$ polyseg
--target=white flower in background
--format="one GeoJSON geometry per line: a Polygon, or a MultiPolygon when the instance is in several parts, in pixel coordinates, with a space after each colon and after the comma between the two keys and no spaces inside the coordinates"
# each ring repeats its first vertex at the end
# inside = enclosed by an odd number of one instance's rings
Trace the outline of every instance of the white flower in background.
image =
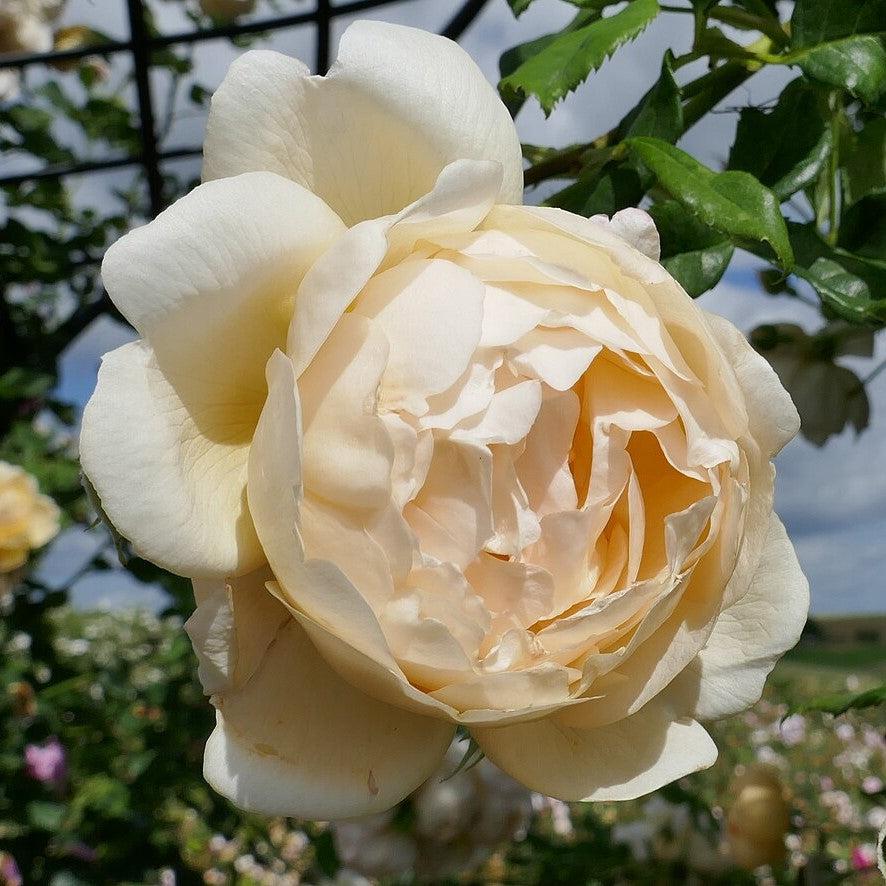
{"type": "Polygon", "coordinates": [[[350,26],[329,76],[313,78],[302,63],[266,50],[243,55],[212,99],[202,186],[108,250],[102,276],[112,299],[143,337],[107,355],[83,420],[81,459],[110,519],[141,555],[194,580],[198,607],[188,626],[218,718],[205,758],[205,775],[216,789],[248,809],[328,820],[387,810],[437,769],[458,723],[467,728],[490,760],[535,791],[571,801],[634,798],[715,761],[716,748],[700,721],[736,713],[755,701],[776,659],[800,637],[809,591],[782,525],[772,513],[773,456],[797,430],[797,414],[770,367],[730,324],[701,310],[658,263],[658,236],[647,214],[635,209],[591,221],[562,211],[522,206],[522,158],[514,122],[464,50],[435,35],[376,21],[350,26]]]}
{"type": "Polygon", "coordinates": [[[645,862],[649,860],[651,855],[651,846],[657,832],[653,824],[649,821],[642,819],[638,819],[633,821],[620,823],[613,826],[611,834],[612,842],[617,845],[623,845],[628,847],[634,860],[638,862],[645,862]]]}
{"type": "Polygon", "coordinates": [[[239,16],[248,14],[254,11],[256,4],[256,0],[199,0],[200,9],[205,14],[218,20],[227,22],[235,20],[239,16]]]}
{"type": "Polygon", "coordinates": [[[575,830],[572,820],[570,808],[568,804],[558,799],[544,796],[536,792],[532,794],[532,808],[535,813],[542,814],[547,813],[550,817],[550,826],[553,833],[559,836],[568,838],[574,836],[575,830]]]}
{"type": "Polygon", "coordinates": [[[633,821],[617,823],[612,830],[612,843],[628,846],[634,861],[646,863],[652,860],[673,862],[681,860],[694,872],[706,874],[715,874],[723,871],[728,865],[727,858],[718,850],[719,834],[711,829],[704,829],[694,821],[688,804],[674,804],[655,794],[641,807],[642,817],[633,821]]]}
{"type": "MultiPolygon", "coordinates": [[[[53,47],[53,35],[52,24],[60,15],[67,0],[3,0],[0,4],[0,57],[6,54],[41,53],[50,51],[53,47]]],[[[19,73],[14,70],[2,69],[0,73],[0,100],[15,99],[19,90],[19,73]]]]}
{"type": "Polygon", "coordinates": [[[409,799],[405,808],[333,825],[337,851],[345,868],[368,877],[396,877],[414,873],[422,881],[437,881],[460,874],[465,875],[477,870],[497,848],[525,836],[532,813],[531,793],[485,759],[473,766],[453,774],[464,754],[465,744],[457,741],[451,746],[441,767],[409,799]]]}
{"type": "Polygon", "coordinates": [[[60,510],[52,499],[39,493],[36,479],[18,466],[0,461],[0,574],[12,572],[25,564],[30,552],[41,547],[51,540],[59,531],[60,510]]]}
{"type": "Polygon", "coordinates": [[[795,746],[802,743],[806,740],[806,719],[800,714],[792,714],[776,725],[783,743],[788,747],[795,746]]]}

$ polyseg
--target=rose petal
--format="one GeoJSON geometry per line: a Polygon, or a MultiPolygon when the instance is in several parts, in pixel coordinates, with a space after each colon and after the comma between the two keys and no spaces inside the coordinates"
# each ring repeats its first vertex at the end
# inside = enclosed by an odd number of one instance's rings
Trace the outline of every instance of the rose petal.
{"type": "Polygon", "coordinates": [[[426,398],[446,391],[465,372],[479,341],[483,312],[484,286],[468,272],[447,261],[409,259],[374,277],[360,295],[353,308],[353,314],[372,319],[374,325],[384,333],[390,346],[390,354],[382,378],[380,395],[383,406],[392,411],[405,410],[419,416],[427,412],[426,398]]]}
{"type": "Polygon", "coordinates": [[[780,657],[797,643],[808,615],[809,597],[808,582],[802,572],[793,547],[780,520],[772,514],[762,556],[748,590],[719,615],[709,638],[695,660],[676,678],[667,691],[693,707],[695,716],[705,721],[733,715],[751,706],[760,698],[766,678],[780,657]]]}
{"type": "Polygon", "coordinates": [[[606,727],[584,730],[565,725],[558,715],[532,722],[489,729],[473,728],[472,733],[488,758],[506,772],[533,790],[568,801],[602,801],[635,799],[683,776],[712,765],[718,756],[716,746],[702,726],[692,719],[677,716],[672,708],[657,699],[632,716],[606,727]]]}
{"type": "Polygon", "coordinates": [[[341,236],[312,267],[299,288],[297,304],[287,338],[287,351],[293,357],[298,375],[307,367],[342,315],[376,272],[403,259],[417,241],[433,234],[472,230],[485,216],[493,205],[502,173],[496,163],[460,160],[449,164],[439,174],[432,190],[394,216],[361,222],[341,236]]]}
{"type": "Polygon", "coordinates": [[[750,432],[767,457],[771,457],[781,450],[799,432],[800,420],[796,408],[769,363],[753,349],[742,333],[732,324],[723,318],[706,312],[705,317],[728,362],[732,366],[745,397],[748,414],[750,432]]]}
{"type": "Polygon", "coordinates": [[[198,187],[147,225],[128,234],[107,250],[102,277],[114,302],[152,346],[130,347],[107,359],[98,388],[85,413],[81,441],[82,461],[111,521],[143,556],[173,571],[194,576],[239,574],[258,567],[262,560],[244,503],[245,463],[251,437],[266,391],[262,368],[275,347],[283,344],[298,282],[315,258],[344,228],[340,221],[319,199],[296,184],[267,173],[255,173],[198,187]]]}
{"type": "Polygon", "coordinates": [[[522,155],[514,124],[495,91],[466,52],[454,42],[417,29],[369,20],[352,23],[340,40],[338,59],[326,77],[312,77],[303,63],[269,51],[249,52],[234,63],[212,102],[204,153],[204,181],[252,170],[270,170],[293,179],[323,197],[349,225],[396,212],[430,190],[444,165],[458,159],[498,161],[505,169],[499,201],[522,202],[522,155]]]}
{"type": "Polygon", "coordinates": [[[83,469],[97,491],[103,508],[118,531],[128,539],[136,552],[169,570],[194,577],[222,576],[255,570],[264,560],[246,502],[246,468],[254,420],[249,413],[217,406],[211,399],[185,404],[158,365],[153,351],[144,341],[136,341],[104,355],[99,372],[97,386],[84,411],[80,440],[80,456],[83,469]]]}
{"type": "Polygon", "coordinates": [[[380,327],[363,317],[350,314],[342,317],[323,347],[298,381],[303,426],[301,475],[305,490],[341,507],[361,509],[386,507],[390,499],[394,450],[383,422],[376,413],[379,382],[388,364],[389,346],[380,327]]]}
{"type": "Polygon", "coordinates": [[[439,764],[452,737],[453,727],[444,721],[422,716],[379,702],[352,687],[327,665],[299,624],[291,619],[278,635],[252,679],[246,685],[217,698],[218,722],[207,744],[203,772],[210,785],[243,808],[265,814],[329,820],[367,814],[387,809],[416,788],[439,764]]]}
{"type": "Polygon", "coordinates": [[[196,580],[194,584],[197,608],[184,625],[198,658],[198,676],[207,695],[223,692],[241,685],[250,679],[281,626],[289,619],[288,611],[267,591],[266,584],[271,577],[270,569],[263,567],[248,575],[228,580],[196,580]]]}

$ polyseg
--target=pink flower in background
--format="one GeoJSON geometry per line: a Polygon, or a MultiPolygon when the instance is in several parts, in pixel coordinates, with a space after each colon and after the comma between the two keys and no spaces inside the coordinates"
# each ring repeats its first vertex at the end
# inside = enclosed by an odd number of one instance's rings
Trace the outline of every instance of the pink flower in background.
{"type": "Polygon", "coordinates": [[[23,886],[23,881],[21,873],[15,860],[12,856],[4,852],[0,852],[0,886],[23,886]]]}
{"type": "Polygon", "coordinates": [[[861,871],[873,869],[877,862],[876,848],[871,844],[863,844],[853,848],[851,854],[850,859],[853,870],[861,871]]]}
{"type": "Polygon", "coordinates": [[[42,745],[28,744],[25,749],[25,761],[27,774],[32,778],[45,784],[52,784],[57,785],[63,782],[67,774],[66,754],[64,748],[56,738],[52,737],[42,745]]]}
{"type": "Polygon", "coordinates": [[[870,795],[876,794],[884,790],[884,786],[883,781],[879,778],[875,776],[866,776],[863,781],[861,788],[863,793],[870,795]]]}

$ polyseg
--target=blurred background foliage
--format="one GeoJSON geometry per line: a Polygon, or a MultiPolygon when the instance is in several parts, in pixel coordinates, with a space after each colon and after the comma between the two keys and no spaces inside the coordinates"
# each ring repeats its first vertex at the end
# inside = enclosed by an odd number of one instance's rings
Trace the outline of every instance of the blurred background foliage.
{"type": "MultiPolygon", "coordinates": [[[[239,50],[267,39],[254,0],[158,0],[139,8],[154,91],[154,148],[165,153],[157,183],[135,163],[146,149],[133,66],[118,66],[108,46],[121,39],[93,27],[58,24],[65,0],[0,0],[0,63],[56,50],[39,64],[0,67],[0,461],[23,468],[58,505],[62,534],[90,532],[89,555],[72,569],[48,568],[38,550],[24,566],[0,576],[0,885],[91,883],[365,883],[364,876],[388,882],[615,883],[799,883],[876,882],[876,832],[886,825],[883,625],[873,620],[867,647],[845,640],[831,649],[816,632],[778,668],[764,698],[752,711],[715,729],[723,753],[719,765],[636,803],[571,807],[524,792],[485,763],[431,783],[389,816],[344,827],[246,816],[213,794],[200,777],[202,749],[212,718],[181,623],[193,607],[189,583],[135,557],[101,527],[80,478],[76,455],[77,404],[59,393],[60,360],[71,344],[99,318],[121,319],[100,286],[99,263],[109,243],[197,184],[192,167],[171,162],[195,154],[195,147],[167,147],[184,102],[202,116],[212,91],[195,76],[194,43],[164,42],[156,10],[176,6],[191,29],[215,33],[239,50]],[[128,582],[165,592],[159,614],[78,612],[68,606],[68,590],[83,579],[123,572],[128,582]],[[83,200],[75,184],[92,168],[124,170],[100,200],[83,200]]],[[[527,198],[590,216],[638,205],[648,208],[661,232],[663,263],[693,297],[716,286],[739,248],[765,261],[759,288],[816,304],[824,322],[814,334],[788,321],[754,329],[751,342],[769,360],[798,404],[805,438],[819,446],[848,426],[863,432],[871,414],[866,388],[884,364],[862,378],[837,360],[846,356],[871,356],[886,319],[886,0],[672,0],[564,0],[575,12],[567,27],[502,52],[500,94],[514,113],[531,100],[548,112],[616,53],[631,54],[631,41],[663,12],[683,15],[690,49],[663,55],[658,78],[613,129],[564,148],[525,145],[527,198]],[[796,75],[769,104],[741,106],[733,143],[722,145],[723,168],[709,168],[675,143],[768,66],[788,67],[796,75]]],[[[312,11],[306,0],[267,0],[257,8],[268,17],[312,11]]],[[[495,0],[521,16],[534,0],[495,0]]]]}

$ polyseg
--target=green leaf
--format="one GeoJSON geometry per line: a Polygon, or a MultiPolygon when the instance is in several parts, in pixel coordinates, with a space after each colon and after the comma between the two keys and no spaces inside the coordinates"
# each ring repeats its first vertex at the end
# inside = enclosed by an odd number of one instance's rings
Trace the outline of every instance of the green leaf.
{"type": "Polygon", "coordinates": [[[690,296],[695,298],[714,287],[728,267],[734,251],[734,246],[730,241],[685,211],[684,207],[676,201],[665,201],[649,207],[649,212],[656,224],[661,240],[661,263],[680,283],[690,296]]]}
{"type": "Polygon", "coordinates": [[[781,266],[787,271],[793,266],[794,258],[784,219],[781,214],[779,202],[775,195],[749,173],[736,171],[716,173],[673,145],[654,137],[629,138],[626,143],[632,152],[656,177],[665,188],[704,223],[729,235],[734,239],[767,242],[772,248],[781,266]]]}
{"type": "Polygon", "coordinates": [[[886,118],[879,117],[867,123],[858,135],[854,145],[843,163],[844,173],[844,183],[847,203],[854,203],[866,196],[886,193],[886,118]]]}
{"type": "Polygon", "coordinates": [[[556,103],[585,80],[590,73],[601,66],[607,57],[621,45],[639,35],[659,13],[658,0],[632,0],[621,12],[607,18],[599,18],[575,30],[567,29],[559,34],[505,77],[498,86],[506,99],[513,100],[520,96],[536,95],[545,112],[550,113],[556,103]]]}
{"type": "Polygon", "coordinates": [[[37,398],[42,397],[54,385],[54,379],[51,375],[20,367],[15,367],[0,375],[0,400],[13,400],[37,398]]]}
{"type": "Polygon", "coordinates": [[[637,205],[642,199],[645,189],[638,173],[629,163],[613,161],[587,174],[583,174],[576,182],[554,195],[546,201],[546,205],[555,206],[582,215],[589,216],[602,213],[610,216],[621,209],[637,205]]]}
{"type": "Polygon", "coordinates": [[[534,0],[508,0],[508,3],[515,17],[519,17],[531,4],[534,0]]]}
{"type": "Polygon", "coordinates": [[[651,136],[675,143],[683,131],[683,119],[680,87],[675,80],[673,70],[673,53],[668,49],[663,58],[659,79],[634,108],[622,119],[617,128],[617,141],[634,136],[651,136]]]}
{"type": "Polygon", "coordinates": [[[798,265],[794,269],[794,273],[804,279],[812,285],[825,305],[831,308],[836,315],[853,323],[886,322],[886,298],[873,300],[867,283],[830,258],[818,257],[808,269],[798,265]]]}
{"type": "Polygon", "coordinates": [[[820,697],[803,704],[793,710],[803,713],[817,711],[839,716],[851,710],[859,710],[886,704],[886,683],[857,694],[843,693],[820,697]]]}
{"type": "Polygon", "coordinates": [[[751,107],[742,109],[728,163],[729,168],[749,172],[770,188],[782,200],[813,183],[826,162],[831,150],[831,130],[822,112],[819,94],[802,78],[797,78],[784,89],[775,107],[768,114],[751,107]]]}
{"type": "Polygon", "coordinates": [[[886,0],[796,0],[791,20],[791,44],[796,47],[807,47],[855,35],[876,33],[886,29],[886,0]]]}
{"type": "MultiPolygon", "coordinates": [[[[572,5],[584,9],[590,9],[601,10],[609,6],[618,4],[622,0],[565,0],[572,5]]],[[[506,0],[515,16],[518,17],[535,1],[533,0],[506,0]]]]}
{"type": "Polygon", "coordinates": [[[192,103],[202,106],[204,105],[211,95],[211,91],[205,87],[198,83],[194,83],[191,87],[189,93],[189,97],[192,103]]]}
{"type": "Polygon", "coordinates": [[[838,245],[860,257],[886,263],[886,194],[867,196],[851,206],[843,216],[840,229],[838,245]]]}
{"type": "Polygon", "coordinates": [[[480,762],[485,755],[482,749],[473,736],[467,736],[468,745],[461,760],[453,771],[442,780],[447,781],[462,771],[468,771],[480,762]]]}
{"type": "MultiPolygon", "coordinates": [[[[578,30],[599,19],[599,13],[595,10],[587,11],[581,10],[562,31],[546,35],[513,47],[503,53],[499,60],[499,69],[501,78],[506,78],[520,68],[523,64],[539,55],[565,34],[578,30]]],[[[512,116],[516,115],[526,99],[526,94],[502,91],[502,97],[512,116]]]]}
{"type": "Polygon", "coordinates": [[[28,820],[32,826],[38,829],[52,832],[60,830],[65,817],[66,809],[63,804],[47,801],[35,801],[28,802],[26,811],[28,820]]]}
{"type": "Polygon", "coordinates": [[[102,524],[111,537],[120,563],[126,567],[129,563],[130,556],[128,542],[113,525],[103,508],[98,494],[88,477],[81,472],[80,481],[90,505],[97,515],[97,519],[93,526],[102,524]]]}
{"type": "Polygon", "coordinates": [[[780,57],[781,63],[798,64],[809,77],[835,87],[844,88],[868,104],[873,103],[886,89],[886,51],[880,38],[868,35],[862,35],[848,38],[797,51],[780,57]]]}
{"type": "Polygon", "coordinates": [[[832,86],[846,89],[868,103],[874,102],[886,87],[886,51],[880,38],[873,35],[886,30],[886,0],[796,0],[791,20],[791,46],[795,50],[783,57],[783,63],[798,64],[808,76],[832,86]]]}

